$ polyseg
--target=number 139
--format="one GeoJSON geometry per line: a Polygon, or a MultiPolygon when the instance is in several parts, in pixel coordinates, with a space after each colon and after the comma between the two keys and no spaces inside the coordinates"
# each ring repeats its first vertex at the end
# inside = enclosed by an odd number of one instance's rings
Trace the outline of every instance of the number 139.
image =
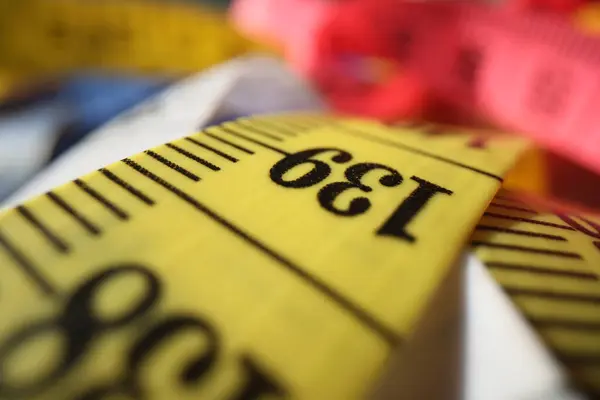
{"type": "MultiPolygon", "coordinates": [[[[379,184],[384,187],[397,187],[404,181],[402,175],[396,170],[384,165],[376,163],[356,163],[348,167],[344,172],[346,180],[326,184],[318,192],[317,199],[322,208],[334,214],[347,217],[360,215],[365,213],[371,208],[371,202],[366,196],[354,197],[346,208],[336,207],[335,200],[342,193],[352,189],[356,189],[364,193],[372,192],[373,188],[363,183],[363,177],[372,171],[379,170],[385,173],[379,178],[379,184]]],[[[311,187],[320,183],[332,173],[332,167],[326,162],[311,158],[319,154],[326,153],[332,153],[331,162],[338,164],[344,164],[350,162],[353,158],[351,154],[343,150],[335,148],[314,148],[291,154],[274,164],[270,171],[270,178],[274,183],[287,188],[301,189],[311,187]],[[312,165],[312,169],[303,175],[293,180],[285,180],[285,175],[294,168],[303,165],[312,165]]],[[[413,175],[410,179],[417,182],[419,186],[398,206],[394,212],[377,230],[376,235],[394,237],[411,243],[416,241],[415,237],[407,231],[407,226],[425,207],[428,202],[437,194],[452,195],[452,191],[413,175]]]]}

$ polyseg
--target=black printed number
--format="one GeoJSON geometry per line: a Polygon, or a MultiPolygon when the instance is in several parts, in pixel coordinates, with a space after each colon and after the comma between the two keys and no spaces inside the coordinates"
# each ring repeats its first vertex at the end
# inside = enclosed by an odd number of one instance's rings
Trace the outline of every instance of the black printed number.
{"type": "Polygon", "coordinates": [[[331,167],[323,161],[311,159],[311,157],[322,153],[333,152],[332,161],[336,163],[344,163],[351,160],[352,156],[345,151],[333,148],[316,148],[295,153],[288,156],[279,161],[271,168],[270,173],[271,180],[281,186],[289,188],[304,188],[312,186],[326,179],[331,174],[331,167]],[[293,169],[303,165],[311,165],[312,169],[300,177],[293,180],[287,180],[283,177],[293,169]]]}
{"type": "MultiPolygon", "coordinates": [[[[68,299],[63,312],[57,317],[32,324],[18,331],[0,345],[0,398],[19,398],[40,394],[66,376],[82,359],[93,344],[102,334],[128,325],[145,316],[159,301],[161,293],[160,281],[152,272],[138,265],[126,264],[107,269],[89,279],[76,289],[68,299]],[[43,335],[54,332],[59,333],[64,340],[64,349],[55,366],[43,375],[27,382],[11,382],[7,377],[6,370],[10,363],[19,362],[13,354],[43,335]],[[127,276],[133,276],[143,280],[145,291],[134,306],[115,317],[101,319],[93,309],[97,294],[112,282],[127,276]]],[[[170,315],[151,326],[137,338],[125,355],[125,366],[123,376],[113,382],[101,383],[76,396],[75,400],[107,400],[113,396],[124,395],[136,400],[149,398],[141,382],[141,370],[146,365],[152,365],[152,357],[158,350],[185,332],[192,332],[206,343],[198,354],[190,354],[189,359],[182,363],[178,376],[178,383],[185,388],[200,384],[212,369],[220,354],[220,335],[216,328],[208,321],[202,318],[185,314],[170,315]]],[[[283,389],[271,378],[263,372],[255,362],[246,355],[241,355],[240,363],[246,377],[240,388],[236,389],[230,400],[253,399],[265,394],[284,395],[283,389]]]]}
{"type": "MultiPolygon", "coordinates": [[[[356,189],[364,193],[369,193],[374,189],[362,182],[364,176],[372,171],[385,171],[379,180],[379,184],[385,187],[396,187],[403,183],[403,177],[399,172],[387,166],[376,163],[357,163],[345,169],[344,173],[346,181],[329,183],[323,186],[317,193],[317,200],[324,209],[336,215],[343,216],[357,216],[365,213],[371,208],[371,201],[364,196],[351,199],[349,205],[345,208],[340,208],[335,205],[337,197],[348,190],[356,189]]],[[[331,160],[338,164],[347,163],[353,159],[352,155],[346,151],[334,148],[318,148],[301,151],[285,157],[274,165],[270,171],[271,180],[281,186],[288,188],[306,188],[316,185],[326,179],[332,172],[331,166],[324,161],[311,159],[316,155],[327,152],[335,152],[331,160]],[[283,177],[293,169],[302,165],[311,165],[311,169],[303,175],[293,180],[288,180],[283,177]]],[[[415,237],[406,230],[408,225],[436,194],[452,195],[452,191],[413,175],[411,179],[420,185],[405,199],[385,223],[377,230],[377,235],[395,237],[410,242],[415,242],[415,237]]]]}
{"type": "Polygon", "coordinates": [[[418,177],[414,176],[410,179],[420,184],[399,206],[386,222],[377,230],[377,235],[384,236],[389,236],[399,238],[412,243],[416,241],[415,237],[407,231],[407,226],[425,207],[432,198],[437,194],[452,195],[453,192],[435,184],[418,177]]]}
{"type": "Polygon", "coordinates": [[[360,163],[347,168],[345,172],[345,176],[348,182],[335,182],[324,186],[318,193],[317,198],[322,207],[331,212],[338,215],[349,216],[353,216],[361,214],[367,211],[371,205],[370,201],[364,197],[360,197],[352,199],[347,209],[342,209],[336,208],[334,204],[335,200],[339,195],[347,190],[355,188],[363,192],[371,192],[372,188],[363,184],[361,181],[364,175],[374,170],[383,170],[389,172],[378,180],[380,184],[387,187],[393,187],[401,184],[403,177],[396,171],[383,165],[374,163],[360,163]]]}
{"type": "Polygon", "coordinates": [[[68,300],[63,313],[55,319],[41,321],[29,326],[18,332],[0,346],[0,397],[11,398],[41,392],[67,373],[83,356],[92,343],[93,339],[104,331],[118,328],[134,321],[146,312],[156,301],[159,295],[159,284],[155,277],[145,270],[133,265],[127,265],[117,269],[109,269],[97,275],[80,286],[68,300]],[[56,366],[38,379],[25,385],[12,384],[6,380],[5,365],[14,351],[48,332],[59,332],[64,338],[65,346],[61,357],[56,366]],[[105,284],[122,276],[136,274],[146,282],[146,292],[136,307],[120,316],[112,319],[102,320],[95,316],[93,308],[94,297],[98,290],[105,284]]]}

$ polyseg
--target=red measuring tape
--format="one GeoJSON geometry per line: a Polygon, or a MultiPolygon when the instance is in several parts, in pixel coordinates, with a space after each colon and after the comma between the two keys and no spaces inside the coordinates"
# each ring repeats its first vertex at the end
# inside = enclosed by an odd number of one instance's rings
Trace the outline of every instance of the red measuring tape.
{"type": "MultiPolygon", "coordinates": [[[[294,35],[272,21],[262,20],[263,28],[270,24],[271,34],[285,43],[288,58],[304,74],[316,83],[336,109],[384,119],[392,119],[419,114],[434,96],[462,110],[490,120],[503,127],[525,133],[543,145],[590,167],[600,173],[600,117],[595,114],[600,101],[600,39],[589,37],[576,31],[568,20],[556,13],[516,12],[511,7],[501,8],[481,4],[451,1],[409,2],[398,0],[349,0],[337,3],[314,0],[280,0],[269,18],[280,21],[282,13],[294,4],[294,13],[300,15],[313,13],[305,24],[310,26],[310,32],[302,36],[302,26],[295,26],[294,35]],[[374,57],[387,60],[389,64],[387,80],[377,82],[365,77],[365,57],[374,57]],[[314,15],[319,6],[321,10],[317,29],[314,15]]],[[[267,7],[268,0],[239,0],[241,4],[267,7]]],[[[251,17],[238,12],[234,16],[242,26],[251,17]]]]}
{"type": "MultiPolygon", "coordinates": [[[[586,36],[575,31],[565,19],[553,15],[524,14],[473,3],[450,2],[406,3],[393,0],[349,1],[340,5],[322,30],[313,66],[321,82],[340,79],[340,73],[332,68],[332,61],[348,53],[380,57],[396,61],[413,73],[434,93],[450,103],[466,110],[473,110],[507,128],[523,132],[544,145],[600,171],[600,117],[596,111],[600,102],[600,39],[586,36]]],[[[385,88],[385,83],[373,90],[385,88]]]]}

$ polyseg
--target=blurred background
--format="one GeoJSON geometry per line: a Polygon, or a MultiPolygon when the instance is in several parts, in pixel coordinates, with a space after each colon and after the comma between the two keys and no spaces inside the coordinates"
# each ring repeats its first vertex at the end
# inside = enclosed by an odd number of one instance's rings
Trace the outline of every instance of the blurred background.
{"type": "MultiPolygon", "coordinates": [[[[504,188],[514,190],[530,200],[563,204],[593,213],[600,212],[600,122],[596,112],[600,99],[600,2],[583,0],[505,0],[501,1],[403,0],[0,0],[0,209],[17,203],[105,164],[218,123],[249,115],[296,110],[318,111],[367,118],[398,129],[389,131],[402,135],[402,126],[420,128],[433,136],[465,129],[474,134],[470,146],[485,149],[486,136],[501,132],[526,138],[533,144],[504,182],[504,188]],[[456,35],[456,26],[469,25],[485,36],[456,35]],[[493,84],[484,91],[481,75],[493,70],[493,84]],[[463,7],[473,7],[476,19],[459,19],[463,7]],[[542,71],[540,82],[530,82],[535,76],[526,76],[530,70],[542,71]],[[576,50],[589,57],[575,66],[576,50]],[[532,99],[520,88],[530,84],[534,87],[532,99]],[[486,18],[498,22],[488,33],[486,18]],[[495,111],[481,106],[494,100],[495,111]]],[[[598,331],[597,322],[583,328],[598,331]]]]}
{"type": "MultiPolygon", "coordinates": [[[[241,1],[209,0],[0,0],[0,201],[10,196],[39,172],[119,114],[156,95],[185,78],[221,68],[231,60],[249,54],[259,54],[281,61],[280,67],[302,81],[303,88],[295,88],[300,99],[308,92],[316,96],[312,102],[315,108],[378,119],[387,124],[411,119],[463,125],[492,130],[501,126],[492,119],[464,115],[438,99],[419,78],[388,60],[350,55],[340,57],[354,80],[324,78],[325,64],[315,69],[314,65],[321,53],[316,52],[325,17],[340,1],[260,0],[241,1]],[[385,90],[370,90],[382,80],[386,80],[385,90]]],[[[589,209],[600,207],[600,179],[588,165],[538,139],[536,144],[507,180],[507,187],[589,209]]],[[[572,29],[593,36],[600,27],[600,9],[595,3],[576,0],[518,0],[507,5],[518,12],[542,10],[570,25],[572,29]]],[[[216,113],[204,123],[211,124],[255,112],[256,92],[247,90],[236,97],[237,111],[216,113]]],[[[382,9],[396,7],[395,0],[373,0],[368,7],[382,9]]],[[[345,24],[360,33],[369,28],[354,17],[345,24]]],[[[364,7],[366,2],[348,0],[349,7],[364,7]]],[[[282,111],[274,104],[259,112],[282,111]]],[[[356,39],[357,53],[364,50],[356,39]]],[[[261,80],[262,90],[270,85],[261,80]]],[[[377,34],[368,39],[377,42],[377,34]]],[[[248,65],[248,69],[264,67],[248,65]]]]}

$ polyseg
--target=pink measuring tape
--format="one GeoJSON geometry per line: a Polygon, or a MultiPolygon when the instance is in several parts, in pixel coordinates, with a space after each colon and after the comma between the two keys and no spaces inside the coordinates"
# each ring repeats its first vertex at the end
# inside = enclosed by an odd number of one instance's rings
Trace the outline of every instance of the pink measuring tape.
{"type": "MultiPolygon", "coordinates": [[[[481,4],[451,1],[419,2],[412,3],[398,0],[352,0],[324,3],[317,0],[295,0],[297,9],[284,12],[289,16],[303,13],[300,3],[315,12],[317,4],[328,4],[316,13],[319,19],[299,18],[311,21],[308,38],[301,39],[303,30],[297,26],[294,34],[281,36],[293,61],[300,60],[298,69],[317,84],[335,104],[349,103],[362,114],[379,115],[384,106],[401,111],[395,116],[409,115],[419,109],[419,103],[433,95],[459,108],[484,117],[505,128],[524,133],[543,145],[586,165],[600,173],[600,111],[600,54],[600,39],[586,36],[576,31],[564,17],[542,13],[522,13],[481,4]],[[370,84],[350,79],[341,65],[348,56],[376,57],[398,66],[398,71],[407,71],[403,82],[401,72],[393,73],[388,81],[370,84]]],[[[281,14],[271,13],[270,19],[279,19],[281,14]]],[[[284,0],[275,0],[281,3],[292,4],[284,0]]]]}
{"type": "Polygon", "coordinates": [[[600,91],[600,40],[578,33],[562,18],[549,16],[518,14],[473,4],[447,3],[419,3],[405,7],[404,22],[397,21],[409,38],[403,50],[403,62],[411,69],[418,72],[437,94],[452,103],[469,110],[475,110],[502,126],[526,134],[535,140],[600,172],[600,91]]]}
{"type": "Polygon", "coordinates": [[[341,2],[321,0],[236,0],[230,10],[230,16],[237,28],[252,38],[283,48],[285,57],[294,70],[314,83],[336,111],[377,118],[386,121],[395,121],[399,118],[421,114],[428,99],[425,89],[408,71],[399,68],[396,62],[388,63],[384,85],[364,78],[368,75],[377,75],[379,69],[376,62],[367,62],[359,57],[341,57],[324,57],[319,48],[322,29],[341,11],[346,14],[346,8],[340,8],[341,2]]]}

